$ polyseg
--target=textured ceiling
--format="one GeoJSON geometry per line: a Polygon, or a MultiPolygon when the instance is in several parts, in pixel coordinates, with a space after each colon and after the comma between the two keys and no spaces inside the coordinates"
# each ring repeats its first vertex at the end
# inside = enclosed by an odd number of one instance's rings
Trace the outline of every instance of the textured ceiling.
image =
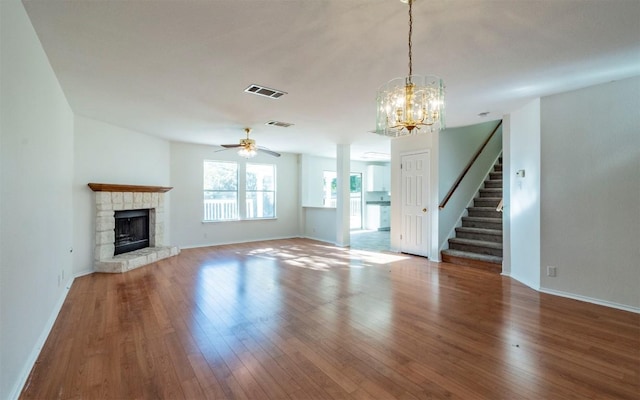
{"type": "MultiPolygon", "coordinates": [[[[74,113],[171,140],[214,145],[237,142],[246,126],[254,128],[252,136],[259,144],[278,151],[333,156],[336,143],[351,143],[354,159],[366,151],[388,152],[389,140],[367,132],[375,127],[375,92],[386,80],[407,74],[408,7],[397,0],[314,0],[92,1],[24,0],[25,7],[74,113]],[[287,91],[287,95],[277,100],[250,95],[242,91],[252,83],[287,91]],[[263,125],[271,119],[296,124],[288,129],[263,125]]],[[[499,118],[534,98],[640,74],[640,0],[418,0],[414,5],[414,73],[440,75],[447,85],[447,124],[450,128],[499,118]],[[477,113],[489,111],[490,115],[482,119],[477,113]]]]}

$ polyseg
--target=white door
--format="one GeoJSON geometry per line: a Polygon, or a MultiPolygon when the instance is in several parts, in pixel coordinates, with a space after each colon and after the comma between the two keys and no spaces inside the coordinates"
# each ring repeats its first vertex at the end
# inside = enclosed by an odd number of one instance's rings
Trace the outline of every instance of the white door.
{"type": "Polygon", "coordinates": [[[402,156],[401,167],[401,199],[402,203],[401,240],[401,252],[428,257],[431,243],[430,242],[431,222],[429,206],[430,182],[430,153],[426,152],[402,156]]]}

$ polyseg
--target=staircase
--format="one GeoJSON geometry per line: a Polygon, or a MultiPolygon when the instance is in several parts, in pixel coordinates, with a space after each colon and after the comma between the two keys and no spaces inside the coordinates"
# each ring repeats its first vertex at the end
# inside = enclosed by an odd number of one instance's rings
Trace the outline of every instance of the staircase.
{"type": "Polygon", "coordinates": [[[499,273],[502,271],[502,212],[496,210],[502,198],[502,157],[500,157],[493,169],[488,175],[484,183],[484,188],[479,190],[479,196],[474,199],[472,207],[468,207],[468,216],[462,218],[462,226],[455,229],[456,233],[454,238],[449,239],[449,250],[442,250],[442,261],[455,264],[469,266],[499,273]]]}

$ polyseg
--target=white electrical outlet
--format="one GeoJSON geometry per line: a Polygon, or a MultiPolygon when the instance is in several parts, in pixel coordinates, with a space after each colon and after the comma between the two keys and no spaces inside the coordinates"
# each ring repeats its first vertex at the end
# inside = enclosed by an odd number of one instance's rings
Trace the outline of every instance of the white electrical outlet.
{"type": "Polygon", "coordinates": [[[556,277],[557,272],[557,268],[554,266],[547,266],[547,276],[550,277],[556,277]]]}

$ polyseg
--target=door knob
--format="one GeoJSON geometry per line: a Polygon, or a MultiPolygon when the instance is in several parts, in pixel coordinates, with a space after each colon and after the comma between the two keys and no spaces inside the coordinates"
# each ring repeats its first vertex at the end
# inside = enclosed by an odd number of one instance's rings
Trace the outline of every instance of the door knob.
{"type": "Polygon", "coordinates": [[[428,212],[427,211],[427,208],[423,208],[422,211],[424,213],[428,212]]]}

